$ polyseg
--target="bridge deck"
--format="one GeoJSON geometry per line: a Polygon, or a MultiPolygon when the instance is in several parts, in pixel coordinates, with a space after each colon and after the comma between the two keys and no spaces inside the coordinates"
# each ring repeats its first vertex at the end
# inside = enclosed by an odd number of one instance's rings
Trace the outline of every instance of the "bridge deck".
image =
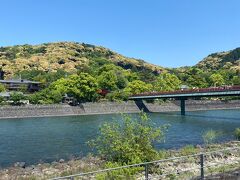
{"type": "Polygon", "coordinates": [[[148,99],[167,98],[181,98],[196,97],[200,97],[227,96],[239,96],[240,94],[240,86],[227,86],[225,87],[204,88],[198,89],[184,90],[160,92],[151,92],[133,95],[128,99],[132,100],[143,99],[148,99]]]}

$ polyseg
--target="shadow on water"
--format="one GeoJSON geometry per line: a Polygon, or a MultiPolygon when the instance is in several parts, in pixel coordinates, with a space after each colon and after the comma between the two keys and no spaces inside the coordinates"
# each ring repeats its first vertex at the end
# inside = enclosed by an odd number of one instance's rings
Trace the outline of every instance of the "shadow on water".
{"type": "Polygon", "coordinates": [[[192,114],[187,114],[183,116],[180,114],[177,113],[179,112],[172,113],[174,112],[164,112],[160,113],[150,112],[150,114],[161,114],[169,116],[175,116],[182,117],[182,119],[186,119],[183,117],[192,117],[201,118],[216,119],[231,120],[235,120],[240,121],[240,117],[230,117],[216,116],[208,115],[192,114]]]}
{"type": "Polygon", "coordinates": [[[240,118],[228,117],[214,116],[200,115],[186,115],[184,116],[191,117],[200,117],[205,118],[218,119],[233,120],[240,120],[240,118]]]}

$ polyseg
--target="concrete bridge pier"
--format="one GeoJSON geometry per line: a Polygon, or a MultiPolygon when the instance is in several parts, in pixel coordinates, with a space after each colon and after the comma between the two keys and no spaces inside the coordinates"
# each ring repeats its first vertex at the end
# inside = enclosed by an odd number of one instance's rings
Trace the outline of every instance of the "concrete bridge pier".
{"type": "Polygon", "coordinates": [[[183,115],[185,115],[185,102],[186,98],[180,98],[181,104],[181,115],[185,116],[183,115]]]}
{"type": "Polygon", "coordinates": [[[140,110],[144,112],[151,112],[149,110],[144,103],[142,99],[138,99],[140,100],[135,100],[135,103],[140,110]]]}

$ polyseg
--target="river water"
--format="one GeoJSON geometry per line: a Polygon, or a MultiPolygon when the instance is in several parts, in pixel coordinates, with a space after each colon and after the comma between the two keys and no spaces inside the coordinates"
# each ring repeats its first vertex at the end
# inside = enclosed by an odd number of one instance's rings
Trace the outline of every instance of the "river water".
{"type": "MultiPolygon", "coordinates": [[[[99,126],[104,122],[110,122],[113,120],[119,120],[122,115],[82,115],[84,116],[60,117],[30,118],[16,119],[4,119],[0,120],[0,167],[5,167],[13,165],[14,162],[25,161],[28,165],[43,162],[50,162],[64,158],[66,159],[75,156],[83,156],[92,151],[86,144],[87,141],[97,136],[99,126]]],[[[233,132],[235,128],[240,127],[240,109],[233,110],[217,110],[201,111],[187,112],[187,115],[183,117],[178,112],[166,113],[150,113],[149,116],[154,122],[157,127],[164,124],[170,124],[169,130],[166,134],[165,142],[156,144],[156,148],[160,149],[179,148],[188,144],[203,144],[202,136],[203,132],[211,129],[221,132],[221,135],[218,139],[218,141],[227,141],[233,139],[233,132]]],[[[131,116],[137,116],[135,113],[131,116]]]]}

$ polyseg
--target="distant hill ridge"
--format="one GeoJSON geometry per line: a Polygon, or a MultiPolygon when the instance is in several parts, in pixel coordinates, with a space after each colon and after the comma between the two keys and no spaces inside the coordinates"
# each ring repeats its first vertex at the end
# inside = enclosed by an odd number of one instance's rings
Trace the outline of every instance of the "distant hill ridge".
{"type": "MultiPolygon", "coordinates": [[[[168,69],[166,68],[148,63],[140,59],[130,58],[117,53],[107,48],[84,43],[70,42],[58,42],[54,43],[46,43],[38,45],[20,45],[4,47],[0,47],[0,70],[4,71],[5,77],[8,78],[12,78],[17,73],[26,70],[39,70],[47,72],[49,71],[54,72],[60,69],[62,69],[68,72],[73,73],[83,70],[91,66],[101,66],[108,63],[113,63],[118,66],[137,72],[142,71],[152,73],[156,75],[168,69]]],[[[215,53],[209,55],[193,67],[201,68],[206,71],[212,71],[222,69],[228,69],[240,71],[240,47],[230,51],[215,53]]]]}
{"type": "Polygon", "coordinates": [[[37,45],[20,45],[5,47],[0,47],[0,69],[2,69],[7,77],[12,77],[16,73],[25,70],[31,70],[33,69],[45,71],[57,71],[58,69],[62,69],[68,72],[75,72],[97,63],[100,66],[106,63],[113,63],[126,69],[131,69],[135,71],[142,71],[146,70],[157,74],[162,71],[164,71],[164,68],[151,64],[139,59],[131,58],[126,57],[101,46],[96,46],[88,44],[83,43],[71,42],[58,42],[54,43],[48,43],[37,45]]]}
{"type": "Polygon", "coordinates": [[[211,54],[205,58],[196,65],[196,67],[201,68],[205,70],[218,70],[223,68],[225,69],[229,69],[236,70],[240,71],[240,48],[236,48],[236,49],[224,52],[215,53],[211,54]]]}

